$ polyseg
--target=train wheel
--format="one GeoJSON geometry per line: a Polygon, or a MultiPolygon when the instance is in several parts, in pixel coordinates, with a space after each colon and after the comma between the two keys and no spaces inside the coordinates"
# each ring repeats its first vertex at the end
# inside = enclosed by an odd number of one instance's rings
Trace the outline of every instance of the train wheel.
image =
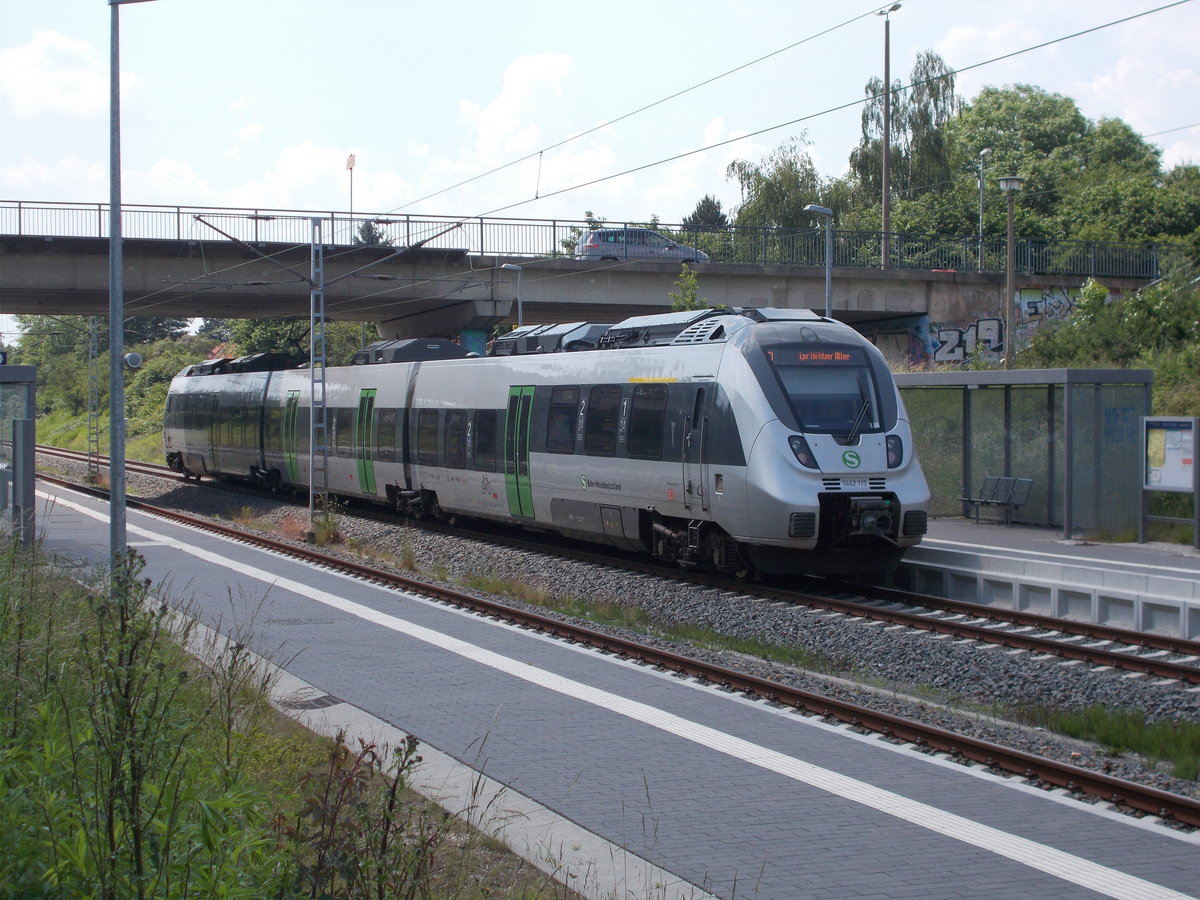
{"type": "Polygon", "coordinates": [[[758,574],[755,568],[746,558],[737,542],[727,537],[714,537],[711,558],[716,569],[723,574],[742,582],[757,580],[758,574]]]}

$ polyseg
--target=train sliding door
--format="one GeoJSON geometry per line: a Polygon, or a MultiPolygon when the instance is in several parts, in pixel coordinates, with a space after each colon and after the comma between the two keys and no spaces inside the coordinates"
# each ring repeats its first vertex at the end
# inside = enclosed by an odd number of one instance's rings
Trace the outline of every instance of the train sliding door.
{"type": "Polygon", "coordinates": [[[708,421],[705,403],[706,395],[705,388],[699,387],[693,398],[691,413],[684,421],[683,458],[684,507],[689,511],[709,511],[709,499],[706,488],[707,468],[705,453],[706,434],[708,421]]]}
{"type": "Polygon", "coordinates": [[[512,386],[510,390],[505,429],[505,478],[509,510],[513,516],[532,518],[534,514],[529,467],[529,442],[532,405],[534,386],[512,386]]]}
{"type": "Polygon", "coordinates": [[[356,423],[355,458],[360,489],[365,493],[374,494],[376,490],[374,459],[376,455],[376,446],[374,420],[376,389],[361,389],[360,394],[356,423]]]}

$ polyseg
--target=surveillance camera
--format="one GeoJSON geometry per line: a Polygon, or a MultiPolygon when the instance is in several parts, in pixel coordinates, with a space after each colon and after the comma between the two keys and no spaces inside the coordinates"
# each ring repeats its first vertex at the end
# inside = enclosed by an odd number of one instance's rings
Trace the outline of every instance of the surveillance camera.
{"type": "Polygon", "coordinates": [[[130,369],[135,370],[141,366],[143,362],[143,358],[138,352],[131,352],[125,355],[124,360],[125,365],[130,369]]]}

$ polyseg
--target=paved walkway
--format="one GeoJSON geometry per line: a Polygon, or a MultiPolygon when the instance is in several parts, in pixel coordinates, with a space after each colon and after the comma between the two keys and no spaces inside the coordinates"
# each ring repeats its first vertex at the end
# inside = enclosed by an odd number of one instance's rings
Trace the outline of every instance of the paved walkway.
{"type": "MultiPolygon", "coordinates": [[[[136,513],[129,512],[129,544],[147,558],[148,574],[206,624],[228,630],[238,623],[240,637],[261,654],[287,662],[287,691],[306,708],[305,720],[395,742],[403,731],[420,738],[428,763],[425,788],[453,808],[465,808],[533,860],[568,877],[573,887],[595,898],[866,898],[1057,897],[1180,898],[1200,889],[1200,836],[1186,836],[694,683],[136,513]]],[[[38,512],[48,551],[67,559],[101,564],[107,557],[107,505],[55,488],[53,506],[38,512]]]]}

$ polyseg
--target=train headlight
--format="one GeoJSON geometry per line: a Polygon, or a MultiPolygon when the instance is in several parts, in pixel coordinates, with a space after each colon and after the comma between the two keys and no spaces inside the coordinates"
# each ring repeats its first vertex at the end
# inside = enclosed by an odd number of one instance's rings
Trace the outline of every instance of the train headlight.
{"type": "Polygon", "coordinates": [[[897,435],[890,435],[886,437],[887,465],[889,469],[898,468],[902,463],[904,459],[904,448],[902,438],[897,435]]]}
{"type": "Polygon", "coordinates": [[[806,440],[803,436],[795,435],[789,436],[789,446],[800,464],[809,468],[818,468],[817,462],[806,440]]]}

